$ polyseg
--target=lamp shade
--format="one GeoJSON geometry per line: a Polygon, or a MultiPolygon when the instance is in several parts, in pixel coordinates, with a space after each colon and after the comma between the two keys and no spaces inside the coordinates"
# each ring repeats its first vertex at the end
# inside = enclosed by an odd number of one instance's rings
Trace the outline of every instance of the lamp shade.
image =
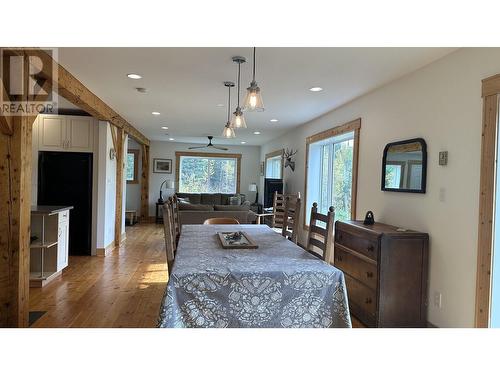
{"type": "Polygon", "coordinates": [[[243,113],[240,107],[237,107],[236,111],[233,114],[233,116],[231,122],[229,126],[231,128],[247,128],[243,113]]]}
{"type": "Polygon", "coordinates": [[[255,111],[260,112],[264,111],[264,106],[261,94],[260,89],[255,81],[252,81],[250,87],[247,88],[247,94],[244,103],[243,107],[243,111],[255,111]]]}
{"type": "Polygon", "coordinates": [[[174,181],[170,180],[168,180],[166,184],[166,188],[169,189],[173,189],[175,188],[175,184],[174,181]]]}
{"type": "Polygon", "coordinates": [[[257,185],[256,183],[252,183],[250,184],[249,185],[248,190],[252,192],[257,191],[257,185]]]}
{"type": "Polygon", "coordinates": [[[230,127],[230,123],[228,120],[228,122],[224,128],[222,135],[225,138],[235,138],[236,136],[233,128],[230,127]]]}

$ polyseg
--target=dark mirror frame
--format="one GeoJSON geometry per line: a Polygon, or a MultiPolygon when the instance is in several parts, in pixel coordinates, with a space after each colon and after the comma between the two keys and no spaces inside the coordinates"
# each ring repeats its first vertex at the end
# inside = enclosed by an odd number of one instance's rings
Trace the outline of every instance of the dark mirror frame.
{"type": "Polygon", "coordinates": [[[396,142],[389,143],[385,146],[383,154],[382,166],[381,187],[382,191],[402,192],[409,193],[417,193],[426,194],[426,185],[427,163],[427,148],[425,140],[421,138],[415,138],[396,142]],[[387,154],[390,147],[398,145],[408,144],[417,142],[421,144],[422,150],[422,176],[421,189],[403,189],[385,188],[385,174],[387,158],[387,154]]]}

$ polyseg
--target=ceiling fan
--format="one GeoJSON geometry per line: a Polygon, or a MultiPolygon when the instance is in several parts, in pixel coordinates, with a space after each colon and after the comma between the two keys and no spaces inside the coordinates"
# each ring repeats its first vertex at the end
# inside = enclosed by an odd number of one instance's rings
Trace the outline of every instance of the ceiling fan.
{"type": "Polygon", "coordinates": [[[229,149],[222,147],[213,145],[212,142],[213,136],[207,136],[209,142],[207,145],[203,146],[199,146],[189,147],[189,149],[194,149],[209,148],[213,148],[215,149],[227,151],[229,149]]]}

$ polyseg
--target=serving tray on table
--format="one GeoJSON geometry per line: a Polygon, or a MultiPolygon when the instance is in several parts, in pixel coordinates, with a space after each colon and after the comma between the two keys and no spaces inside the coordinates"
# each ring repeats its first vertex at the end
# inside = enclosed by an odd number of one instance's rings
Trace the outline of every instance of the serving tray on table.
{"type": "Polygon", "coordinates": [[[222,248],[227,249],[257,249],[258,245],[255,242],[246,232],[240,231],[229,231],[227,232],[217,232],[217,235],[220,241],[222,248]]]}

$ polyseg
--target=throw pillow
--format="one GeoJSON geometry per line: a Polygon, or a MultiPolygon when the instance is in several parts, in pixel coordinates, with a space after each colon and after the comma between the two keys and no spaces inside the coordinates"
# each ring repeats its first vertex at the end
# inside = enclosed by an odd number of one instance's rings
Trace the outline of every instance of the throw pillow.
{"type": "Polygon", "coordinates": [[[229,198],[229,205],[241,205],[241,198],[238,194],[237,196],[233,196],[229,198]]]}
{"type": "Polygon", "coordinates": [[[184,198],[179,197],[177,198],[178,202],[179,203],[184,203],[189,204],[190,202],[189,198],[184,198]]]}

